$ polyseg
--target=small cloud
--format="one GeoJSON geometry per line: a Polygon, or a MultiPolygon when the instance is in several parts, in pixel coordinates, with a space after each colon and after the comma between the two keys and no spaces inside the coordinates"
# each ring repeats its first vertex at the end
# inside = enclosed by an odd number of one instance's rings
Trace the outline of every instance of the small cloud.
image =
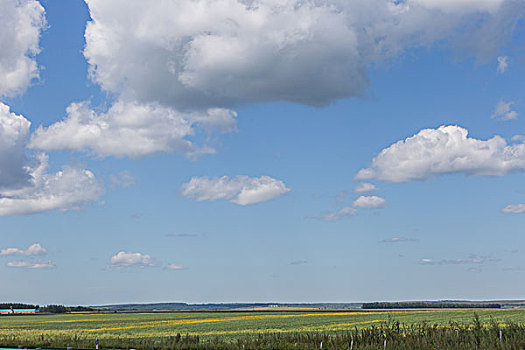
{"type": "Polygon", "coordinates": [[[252,177],[241,175],[242,176],[231,177],[227,176],[210,178],[206,177],[193,177],[189,182],[182,185],[181,192],[182,196],[194,198],[198,201],[205,201],[226,200],[242,206],[268,201],[279,197],[291,191],[282,181],[272,178],[268,176],[252,177]]]}
{"type": "Polygon", "coordinates": [[[38,243],[34,243],[26,249],[25,250],[16,248],[8,248],[0,250],[0,256],[38,256],[47,254],[47,251],[38,243]]]}
{"type": "Polygon", "coordinates": [[[122,171],[116,175],[112,174],[110,176],[110,183],[112,188],[124,188],[132,186],[135,182],[135,178],[127,171],[122,171]]]}
{"type": "Polygon", "coordinates": [[[177,238],[182,237],[180,238],[185,237],[192,238],[200,236],[198,234],[180,233],[176,233],[174,234],[168,234],[165,236],[169,237],[173,237],[177,238]]]}
{"type": "Polygon", "coordinates": [[[143,214],[141,213],[134,213],[130,216],[134,219],[139,219],[143,217],[143,214]]]}
{"type": "Polygon", "coordinates": [[[525,204],[512,204],[514,205],[509,205],[502,209],[501,210],[502,213],[512,213],[516,214],[525,213],[525,204]]]}
{"type": "Polygon", "coordinates": [[[329,221],[335,221],[350,217],[351,216],[355,215],[356,211],[355,208],[349,207],[345,207],[337,211],[331,212],[327,212],[316,218],[320,219],[318,220],[329,221]]]}
{"type": "Polygon", "coordinates": [[[503,74],[505,73],[508,67],[508,57],[506,56],[498,56],[497,59],[498,65],[497,72],[503,74]]]}
{"type": "Polygon", "coordinates": [[[170,270],[179,270],[183,269],[183,266],[178,264],[169,264],[166,268],[170,270]]]}
{"type": "Polygon", "coordinates": [[[501,259],[489,257],[490,256],[479,256],[475,254],[472,254],[467,258],[445,259],[437,260],[426,258],[420,260],[418,264],[429,265],[450,265],[471,264],[483,264],[489,262],[497,262],[501,261],[501,259]]]}
{"type": "Polygon", "coordinates": [[[523,161],[525,155],[525,148],[520,144],[514,144],[508,145],[503,137],[497,135],[487,140],[473,138],[468,136],[468,130],[458,126],[451,125],[440,127],[436,129],[421,129],[417,134],[395,143],[379,152],[368,168],[362,169],[353,177],[358,180],[380,180],[398,183],[416,180],[423,180],[447,174],[463,174],[469,176],[503,176],[510,172],[517,171],[525,171],[525,165],[523,161]]]}
{"type": "Polygon", "coordinates": [[[421,259],[419,263],[422,264],[431,264],[429,265],[437,264],[437,262],[432,259],[424,258],[425,259],[421,259]]]}
{"type": "Polygon", "coordinates": [[[122,251],[114,255],[111,259],[111,267],[113,268],[136,267],[140,268],[156,266],[155,265],[150,255],[146,255],[138,252],[136,253],[130,253],[122,251]]]}
{"type": "Polygon", "coordinates": [[[27,261],[21,260],[23,261],[17,261],[9,262],[5,265],[8,267],[13,268],[37,269],[51,269],[56,267],[55,263],[50,261],[41,261],[35,262],[27,261]]]}
{"type": "Polygon", "coordinates": [[[510,139],[513,141],[519,142],[524,141],[525,141],[525,136],[523,135],[515,135],[510,139]]]}
{"type": "Polygon", "coordinates": [[[291,262],[290,261],[290,265],[299,265],[306,264],[309,262],[306,260],[296,260],[291,262]]]}
{"type": "Polygon", "coordinates": [[[386,200],[380,197],[376,196],[361,196],[353,202],[353,206],[357,208],[368,209],[381,208],[385,206],[386,204],[386,200]]]}
{"type": "Polygon", "coordinates": [[[504,268],[503,266],[503,271],[522,271],[522,268],[518,266],[505,266],[504,268]]]}
{"type": "Polygon", "coordinates": [[[374,184],[370,183],[360,183],[354,187],[354,192],[357,193],[364,193],[368,192],[377,191],[378,189],[374,184]]]}
{"type": "Polygon", "coordinates": [[[388,239],[384,239],[379,242],[383,243],[390,243],[409,242],[413,242],[417,241],[417,239],[404,237],[400,236],[402,237],[393,237],[388,239]]]}
{"type": "Polygon", "coordinates": [[[512,110],[512,106],[516,103],[511,101],[510,102],[506,102],[502,100],[497,103],[494,113],[491,116],[492,120],[493,119],[504,121],[517,119],[518,115],[517,111],[512,110]]]}

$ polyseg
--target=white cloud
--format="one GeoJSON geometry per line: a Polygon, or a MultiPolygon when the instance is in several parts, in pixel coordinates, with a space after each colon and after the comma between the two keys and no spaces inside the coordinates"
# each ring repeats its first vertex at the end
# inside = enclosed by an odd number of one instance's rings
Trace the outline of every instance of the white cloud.
{"type": "Polygon", "coordinates": [[[525,141],[525,136],[523,135],[515,135],[513,136],[512,136],[511,140],[514,141],[525,141]]]}
{"type": "Polygon", "coordinates": [[[206,128],[215,128],[225,131],[231,130],[235,124],[235,112],[223,109],[210,109],[204,112],[192,112],[182,113],[168,107],[164,107],[156,103],[142,104],[131,102],[118,101],[105,113],[98,113],[91,109],[86,102],[71,104],[67,109],[67,118],[46,128],[40,127],[36,130],[31,139],[30,148],[50,151],[68,149],[79,151],[85,151],[90,150],[101,157],[113,156],[137,158],[159,152],[171,152],[175,150],[185,153],[189,156],[193,156],[203,153],[211,153],[215,151],[207,146],[201,147],[195,146],[188,138],[195,134],[194,125],[203,123],[206,128]]]}
{"type": "Polygon", "coordinates": [[[467,258],[445,259],[437,260],[426,258],[420,260],[419,263],[425,265],[450,265],[471,264],[476,264],[493,263],[501,261],[501,259],[489,257],[490,256],[481,256],[474,254],[470,254],[467,258]]]}
{"type": "Polygon", "coordinates": [[[11,255],[20,256],[36,256],[43,255],[47,254],[47,253],[46,249],[42,247],[39,243],[35,243],[31,245],[26,249],[25,250],[16,248],[8,248],[0,250],[0,256],[13,256],[11,255]]]}
{"type": "Polygon", "coordinates": [[[436,261],[432,259],[426,258],[424,258],[420,260],[420,264],[436,264],[436,261]]]}
{"type": "Polygon", "coordinates": [[[517,111],[512,110],[512,106],[516,103],[515,102],[511,102],[499,101],[496,107],[494,112],[491,116],[492,119],[495,119],[504,121],[517,119],[518,115],[517,111]]]}
{"type": "Polygon", "coordinates": [[[21,0],[17,1],[9,0],[0,0],[0,7],[0,57],[0,96],[13,96],[22,93],[30,84],[33,79],[38,78],[38,67],[34,56],[39,53],[39,39],[41,32],[46,26],[44,9],[37,0],[21,0]]]}
{"type": "Polygon", "coordinates": [[[508,57],[506,56],[501,56],[497,57],[498,66],[497,70],[499,73],[504,74],[506,71],[508,67],[508,57]]]}
{"type": "Polygon", "coordinates": [[[404,182],[412,180],[422,180],[437,175],[453,173],[460,173],[476,176],[502,176],[512,171],[525,171],[525,143],[510,145],[499,135],[485,141],[468,137],[468,130],[458,126],[442,126],[437,129],[424,129],[415,135],[400,141],[381,151],[379,155],[373,159],[371,166],[360,170],[354,178],[361,180],[368,180],[373,179],[394,182],[404,182]]]}
{"type": "Polygon", "coordinates": [[[354,192],[357,193],[364,193],[368,192],[377,191],[378,189],[374,184],[368,183],[360,183],[354,187],[354,192]]]}
{"type": "Polygon", "coordinates": [[[154,262],[150,255],[146,255],[138,252],[136,253],[130,253],[121,251],[115,255],[111,258],[111,267],[114,268],[133,267],[137,267],[142,268],[155,266],[154,262]]]}
{"type": "Polygon", "coordinates": [[[85,103],[71,104],[67,118],[46,128],[38,128],[30,147],[45,150],[61,150],[90,151],[101,157],[111,156],[136,158],[160,152],[178,151],[191,156],[215,151],[208,146],[196,146],[190,139],[196,126],[212,131],[231,132],[236,130],[236,113],[231,109],[251,103],[285,101],[318,106],[326,105],[336,100],[365,95],[369,84],[367,69],[375,63],[390,59],[406,49],[439,43],[461,48],[481,58],[492,58],[506,38],[510,38],[515,24],[524,14],[525,4],[511,0],[464,0],[460,1],[412,0],[401,1],[383,0],[355,1],[327,0],[313,1],[291,0],[194,0],[164,1],[86,0],[91,18],[86,27],[84,55],[88,61],[91,79],[118,100],[107,112],[93,112],[85,103]]]}
{"type": "Polygon", "coordinates": [[[393,237],[388,239],[384,239],[380,242],[385,243],[392,243],[409,242],[413,242],[417,241],[416,239],[412,238],[402,237],[402,236],[400,237],[393,237]]]}
{"type": "Polygon", "coordinates": [[[328,212],[318,217],[319,220],[328,221],[336,221],[350,217],[356,214],[356,209],[351,207],[345,207],[333,212],[328,212]]]}
{"type": "Polygon", "coordinates": [[[167,269],[172,270],[179,270],[183,269],[183,266],[178,264],[169,264],[167,267],[167,269]]]}
{"type": "Polygon", "coordinates": [[[37,269],[48,269],[55,268],[56,266],[54,262],[48,261],[43,261],[35,262],[24,260],[20,261],[16,261],[8,262],[6,264],[7,267],[16,268],[37,269]]]}
{"type": "Polygon", "coordinates": [[[71,210],[77,210],[87,204],[97,200],[104,192],[103,186],[100,184],[91,171],[69,166],[64,166],[61,171],[53,174],[44,173],[47,168],[47,156],[41,155],[39,159],[40,164],[30,172],[32,179],[29,185],[17,190],[0,192],[0,216],[31,214],[56,209],[64,211],[71,210]]]}
{"type": "Polygon", "coordinates": [[[521,213],[525,213],[525,204],[515,204],[513,205],[509,205],[502,209],[501,208],[501,212],[506,213],[513,213],[517,214],[521,213]]]}
{"type": "Polygon", "coordinates": [[[290,191],[282,181],[266,176],[262,176],[257,178],[245,176],[240,176],[232,177],[225,176],[212,178],[204,177],[194,177],[189,182],[182,185],[181,192],[183,196],[194,198],[199,201],[212,201],[222,199],[227,200],[240,205],[248,205],[271,200],[277,198],[290,191]]]}
{"type": "Polygon", "coordinates": [[[371,63],[389,58],[407,48],[430,45],[437,41],[443,42],[467,44],[471,52],[487,55],[495,52],[512,30],[512,25],[523,16],[523,3],[509,0],[414,0],[400,1],[380,0],[358,1],[323,0],[314,2],[295,0],[280,1],[200,0],[160,1],[86,0],[92,20],[87,24],[85,56],[89,63],[92,79],[106,90],[122,95],[128,100],[155,102],[180,108],[229,107],[252,102],[287,101],[313,105],[324,105],[338,99],[363,95],[368,85],[366,71],[371,63]]]}
{"type": "Polygon", "coordinates": [[[43,154],[39,154],[27,156],[25,149],[29,132],[30,122],[22,116],[10,112],[9,107],[0,102],[0,216],[10,215],[29,214],[54,209],[66,210],[77,209],[83,205],[96,200],[103,192],[102,186],[96,179],[91,171],[65,165],[62,170],[54,174],[46,173],[48,165],[47,156],[43,154]]]}
{"type": "Polygon", "coordinates": [[[353,202],[353,206],[357,208],[367,209],[380,208],[384,207],[386,204],[386,200],[380,197],[376,196],[360,196],[353,202]]]}

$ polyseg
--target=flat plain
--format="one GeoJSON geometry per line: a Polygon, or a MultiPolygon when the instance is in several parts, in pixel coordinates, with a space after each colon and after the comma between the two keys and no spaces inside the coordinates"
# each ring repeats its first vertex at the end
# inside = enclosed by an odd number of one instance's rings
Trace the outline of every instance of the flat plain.
{"type": "Polygon", "coordinates": [[[177,334],[196,336],[203,340],[214,338],[228,339],[264,333],[310,333],[314,332],[331,333],[379,326],[390,320],[394,320],[406,325],[426,323],[430,325],[448,325],[452,322],[464,325],[472,323],[475,314],[479,315],[480,320],[484,323],[496,322],[504,328],[507,323],[523,323],[525,319],[525,309],[441,309],[423,310],[408,309],[404,310],[376,310],[364,311],[360,310],[328,311],[319,310],[313,311],[241,312],[157,312],[135,313],[80,313],[53,315],[30,315],[0,316],[0,342],[27,341],[37,341],[46,337],[69,336],[67,337],[111,339],[156,339],[173,336],[177,334]]]}

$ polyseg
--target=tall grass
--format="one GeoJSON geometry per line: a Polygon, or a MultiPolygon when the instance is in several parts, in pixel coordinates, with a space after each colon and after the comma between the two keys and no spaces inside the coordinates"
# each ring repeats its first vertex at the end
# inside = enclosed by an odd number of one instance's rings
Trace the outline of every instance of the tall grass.
{"type": "MultiPolygon", "coordinates": [[[[241,336],[232,340],[218,338],[201,341],[198,336],[186,336],[177,334],[173,336],[154,339],[133,339],[121,338],[99,339],[100,348],[162,350],[175,349],[321,349],[350,349],[384,349],[386,343],[386,349],[422,349],[449,349],[453,350],[504,349],[520,350],[525,349],[525,324],[508,322],[502,326],[493,320],[484,325],[476,314],[470,325],[452,323],[445,326],[422,323],[406,325],[391,319],[384,323],[366,328],[326,333],[321,332],[261,334],[250,336],[241,336]]],[[[13,335],[0,335],[0,346],[55,347],[94,348],[94,337],[80,334],[65,336],[34,335],[29,339],[13,335]]]]}

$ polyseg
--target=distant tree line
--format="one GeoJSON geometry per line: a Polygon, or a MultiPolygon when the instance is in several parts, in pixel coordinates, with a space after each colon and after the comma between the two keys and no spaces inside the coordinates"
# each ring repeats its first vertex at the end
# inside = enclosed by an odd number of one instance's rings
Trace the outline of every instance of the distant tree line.
{"type": "Polygon", "coordinates": [[[362,305],[362,309],[394,309],[417,308],[492,308],[497,309],[501,308],[501,304],[492,303],[488,304],[462,303],[436,302],[374,302],[370,303],[365,303],[362,305]]]}
{"type": "Polygon", "coordinates": [[[37,309],[40,307],[37,305],[26,304],[20,303],[0,303],[0,309],[10,309],[11,307],[14,309],[37,309]]]}
{"type": "Polygon", "coordinates": [[[79,306],[75,306],[53,305],[46,305],[48,306],[41,307],[39,310],[40,312],[53,313],[57,314],[61,313],[76,312],[80,312],[97,311],[94,309],[89,307],[79,306]]]}
{"type": "Polygon", "coordinates": [[[18,303],[0,303],[0,309],[36,309],[41,312],[50,313],[57,313],[80,312],[84,312],[97,311],[96,309],[88,307],[80,306],[75,306],[53,305],[49,305],[41,307],[37,305],[18,303]]]}

